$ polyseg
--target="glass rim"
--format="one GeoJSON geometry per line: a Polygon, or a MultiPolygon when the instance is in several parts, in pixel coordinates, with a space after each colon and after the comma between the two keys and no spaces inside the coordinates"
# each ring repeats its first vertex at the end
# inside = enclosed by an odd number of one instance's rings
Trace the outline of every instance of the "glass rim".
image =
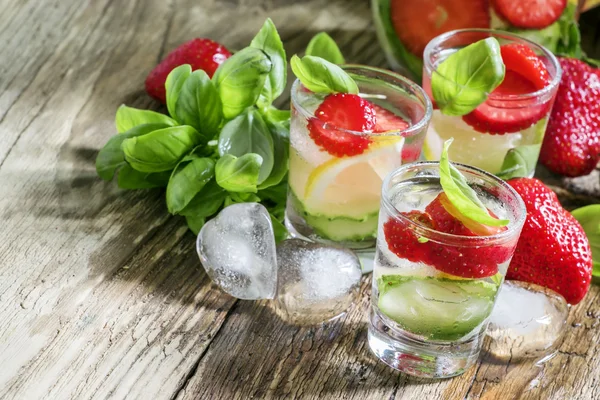
{"type": "Polygon", "coordinates": [[[439,231],[422,225],[403,215],[390,200],[388,192],[390,188],[391,180],[411,168],[439,167],[439,161],[419,161],[411,163],[404,164],[387,175],[382,184],[381,200],[383,205],[391,216],[400,221],[415,228],[420,235],[439,243],[472,247],[502,243],[512,240],[515,233],[521,230],[526,218],[527,213],[525,204],[521,197],[507,182],[496,176],[484,170],[471,166],[459,163],[451,163],[462,172],[468,172],[481,177],[488,181],[491,180],[504,190],[508,192],[510,196],[516,199],[520,212],[516,218],[507,225],[508,229],[499,233],[493,235],[477,236],[469,236],[452,234],[439,231]],[[466,244],[460,243],[463,241],[469,242],[466,244]]]}
{"type": "MultiPolygon", "coordinates": [[[[435,73],[444,79],[449,81],[450,80],[438,72],[436,67],[432,64],[431,57],[434,49],[447,39],[453,36],[465,33],[487,33],[495,37],[497,36],[524,42],[531,47],[542,52],[544,56],[548,59],[556,70],[556,74],[548,84],[541,89],[529,93],[514,95],[500,95],[486,92],[488,99],[495,100],[519,100],[537,98],[546,96],[556,88],[557,88],[560,82],[562,74],[562,69],[558,60],[554,54],[546,48],[526,38],[510,32],[494,29],[472,28],[466,29],[458,29],[446,32],[433,38],[426,46],[424,50],[423,57],[424,67],[429,74],[435,73]]],[[[462,88],[464,85],[456,85],[462,88]]]]}
{"type": "MultiPolygon", "coordinates": [[[[307,119],[311,118],[317,120],[329,129],[349,134],[366,137],[379,137],[412,136],[426,128],[430,121],[433,111],[432,103],[429,97],[422,87],[403,75],[381,68],[357,64],[344,64],[339,66],[345,70],[350,69],[354,69],[370,71],[396,79],[401,81],[409,87],[419,97],[423,99],[422,103],[426,111],[419,121],[402,130],[391,130],[384,133],[365,132],[349,130],[341,128],[323,121],[317,116],[305,109],[297,100],[297,87],[302,84],[297,77],[292,85],[291,96],[291,104],[307,119]]],[[[397,88],[400,86],[392,84],[397,88]]],[[[360,97],[368,99],[368,97],[360,97]]]]}

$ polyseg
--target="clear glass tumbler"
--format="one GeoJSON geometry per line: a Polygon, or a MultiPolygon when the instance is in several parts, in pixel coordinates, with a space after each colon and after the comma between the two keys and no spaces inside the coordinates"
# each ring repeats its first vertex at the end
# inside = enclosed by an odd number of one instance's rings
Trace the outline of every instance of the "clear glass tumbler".
{"type": "Polygon", "coordinates": [[[375,105],[378,124],[373,132],[357,132],[344,130],[320,120],[315,113],[326,96],[308,91],[298,79],[292,86],[291,106],[289,188],[286,215],[286,224],[292,235],[335,244],[354,249],[373,249],[375,242],[380,202],[381,184],[386,175],[403,164],[419,159],[432,108],[430,100],[422,88],[406,78],[390,71],[365,66],[347,65],[342,68],[357,82],[361,96],[375,105]],[[326,135],[328,139],[342,143],[354,143],[361,147],[352,156],[331,154],[319,141],[319,135],[326,135]]]}
{"type": "Polygon", "coordinates": [[[489,236],[460,236],[437,231],[422,216],[428,215],[426,208],[442,191],[439,176],[439,162],[418,162],[401,167],[388,176],[383,184],[371,301],[369,335],[369,345],[377,357],[392,367],[412,375],[431,378],[443,378],[461,374],[477,360],[492,309],[518,240],[526,215],[525,205],[519,195],[504,181],[482,170],[459,164],[455,164],[486,207],[498,217],[510,221],[505,231],[489,236]]]}
{"type": "Polygon", "coordinates": [[[516,43],[529,47],[542,61],[548,72],[549,78],[545,86],[533,83],[521,74],[522,70],[514,70],[506,63],[506,74],[503,83],[489,95],[487,101],[465,116],[449,116],[434,108],[423,151],[426,160],[439,160],[444,141],[452,137],[454,141],[449,153],[450,160],[480,168],[497,175],[503,170],[503,164],[508,152],[514,149],[527,156],[528,175],[533,176],[549,117],[561,77],[561,68],[555,56],[545,48],[528,40],[506,32],[482,29],[453,30],[430,40],[424,51],[423,86],[431,96],[431,80],[433,75],[438,73],[437,66],[449,56],[463,47],[489,37],[495,37],[501,45],[512,43],[516,43]]]}

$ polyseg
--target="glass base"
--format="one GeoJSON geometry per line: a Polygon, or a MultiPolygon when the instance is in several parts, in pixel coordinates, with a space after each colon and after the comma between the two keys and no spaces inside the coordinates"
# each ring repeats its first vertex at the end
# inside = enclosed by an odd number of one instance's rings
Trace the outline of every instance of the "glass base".
{"type": "Polygon", "coordinates": [[[407,374],[424,378],[448,378],[462,374],[476,362],[480,351],[484,331],[464,342],[456,343],[426,342],[407,332],[398,330],[387,325],[383,318],[372,308],[370,312],[370,324],[368,334],[368,340],[371,350],[378,358],[389,366],[407,374]]]}
{"type": "Polygon", "coordinates": [[[326,239],[318,235],[305,220],[294,212],[292,208],[288,206],[286,210],[285,219],[285,225],[292,237],[312,241],[329,245],[347,248],[354,250],[371,250],[374,254],[374,249],[376,240],[374,238],[357,241],[335,241],[326,239]]]}

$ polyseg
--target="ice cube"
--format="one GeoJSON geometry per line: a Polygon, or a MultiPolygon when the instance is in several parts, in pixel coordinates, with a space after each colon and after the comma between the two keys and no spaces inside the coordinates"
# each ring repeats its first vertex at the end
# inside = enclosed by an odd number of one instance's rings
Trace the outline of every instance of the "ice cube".
{"type": "Polygon", "coordinates": [[[288,322],[299,324],[314,324],[328,320],[341,314],[355,301],[358,296],[361,276],[361,268],[359,259],[353,252],[347,249],[327,246],[298,239],[291,239],[281,242],[277,247],[278,275],[278,288],[275,306],[278,315],[288,322]]]}
{"type": "Polygon", "coordinates": [[[210,278],[225,292],[237,298],[244,299],[271,299],[275,297],[277,282],[277,275],[276,252],[273,228],[268,211],[262,205],[255,203],[241,203],[231,205],[222,210],[216,217],[206,223],[201,230],[197,239],[197,251],[203,266],[210,278]]]}
{"type": "Polygon", "coordinates": [[[505,281],[502,287],[491,316],[487,334],[492,340],[490,347],[490,353],[500,359],[510,359],[514,361],[527,358],[538,358],[538,361],[546,359],[553,354],[559,345],[564,335],[568,310],[568,306],[564,298],[555,292],[537,285],[518,281],[505,281]]]}

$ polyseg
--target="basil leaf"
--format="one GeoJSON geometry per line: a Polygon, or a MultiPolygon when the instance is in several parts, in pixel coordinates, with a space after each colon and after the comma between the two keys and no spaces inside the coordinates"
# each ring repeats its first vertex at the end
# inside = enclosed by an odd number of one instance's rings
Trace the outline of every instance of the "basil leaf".
{"type": "Polygon", "coordinates": [[[183,86],[185,82],[192,72],[192,68],[188,63],[177,67],[172,70],[167,77],[165,84],[167,107],[170,115],[177,119],[176,108],[176,104],[183,86]]]}
{"type": "Polygon", "coordinates": [[[178,125],[178,122],[168,116],[154,111],[137,109],[122,105],[118,108],[115,119],[118,134],[120,133],[126,132],[142,124],[160,124],[165,126],[165,127],[178,125]]]}
{"type": "Polygon", "coordinates": [[[305,54],[307,55],[320,57],[334,64],[345,64],[345,60],[339,48],[334,40],[325,32],[320,32],[311,39],[307,47],[305,54]]]}
{"type": "MultiPolygon", "coordinates": [[[[448,158],[448,149],[453,139],[449,139],[444,144],[443,150],[440,159],[440,182],[443,190],[449,200],[463,216],[479,223],[489,226],[506,226],[510,221],[497,219],[491,216],[478,199],[478,203],[472,200],[477,197],[473,189],[465,183],[465,184],[453,174],[448,158]]],[[[462,176],[457,169],[458,174],[462,176]]]]}
{"type": "Polygon", "coordinates": [[[226,154],[218,160],[215,169],[216,182],[223,188],[232,192],[249,192],[256,193],[260,170],[262,162],[262,158],[259,154],[249,153],[238,158],[230,154],[226,154]]]}
{"type": "Polygon", "coordinates": [[[468,114],[485,101],[490,93],[504,81],[505,67],[502,60],[498,41],[494,38],[490,37],[467,46],[452,54],[437,66],[437,72],[433,72],[431,80],[432,93],[437,105],[443,114],[457,116],[468,114]]]}
{"type": "Polygon", "coordinates": [[[195,235],[198,235],[200,231],[204,225],[206,221],[205,218],[201,217],[191,216],[185,216],[188,227],[195,235]]]}
{"type": "Polygon", "coordinates": [[[287,181],[283,180],[277,185],[266,188],[261,190],[257,193],[261,199],[267,200],[272,202],[276,204],[281,204],[285,206],[287,195],[287,181]]]}
{"type": "Polygon", "coordinates": [[[283,127],[289,131],[291,112],[290,110],[280,110],[276,108],[272,107],[267,110],[265,114],[265,118],[269,121],[273,123],[280,123],[283,127]]]}
{"type": "Polygon", "coordinates": [[[541,146],[540,144],[536,144],[532,145],[524,145],[513,148],[508,151],[504,159],[500,172],[495,175],[505,180],[518,177],[525,177],[529,176],[529,173],[535,169],[537,162],[541,146]]]}
{"type": "Polygon", "coordinates": [[[194,197],[187,205],[184,209],[179,212],[181,215],[197,217],[209,217],[216,213],[224,202],[227,192],[216,182],[216,178],[212,178],[194,197]]]}
{"type": "Polygon", "coordinates": [[[170,176],[170,171],[166,171],[154,173],[141,172],[137,171],[127,164],[126,164],[119,170],[117,180],[118,187],[125,189],[144,189],[162,187],[166,187],[170,176]]]}
{"type": "Polygon", "coordinates": [[[458,169],[453,165],[449,163],[450,172],[454,182],[460,190],[468,199],[474,203],[483,210],[487,211],[487,209],[483,203],[481,202],[476,193],[469,185],[466,179],[458,169]]]}
{"type": "Polygon", "coordinates": [[[127,162],[135,169],[141,172],[158,172],[172,170],[182,158],[194,148],[202,139],[198,132],[191,126],[183,125],[181,126],[173,127],[157,130],[142,136],[125,139],[122,144],[122,148],[127,162]]]}
{"type": "Polygon", "coordinates": [[[282,93],[285,88],[287,77],[287,67],[286,54],[282,42],[275,26],[270,18],[267,18],[261,29],[251,42],[250,46],[263,51],[269,58],[272,66],[257,102],[260,108],[266,108],[282,93]]]}
{"type": "Polygon", "coordinates": [[[272,70],[272,64],[268,56],[263,51],[250,47],[248,47],[236,53],[219,66],[213,77],[213,82],[215,82],[223,105],[223,114],[226,119],[231,119],[243,112],[246,108],[255,104],[264,86],[267,75],[272,70]]]}
{"type": "Polygon", "coordinates": [[[273,166],[269,176],[257,187],[260,189],[264,189],[279,184],[286,175],[288,171],[289,155],[289,130],[279,123],[274,123],[267,120],[267,125],[271,135],[273,142],[274,155],[273,166]]]}
{"type": "Polygon", "coordinates": [[[219,137],[218,147],[220,156],[229,154],[239,157],[249,153],[254,153],[259,155],[262,160],[258,182],[258,184],[263,183],[269,176],[273,168],[274,162],[274,146],[273,139],[266,124],[259,113],[256,109],[250,108],[243,113],[227,123],[223,128],[219,137]]]}
{"type": "Polygon", "coordinates": [[[217,89],[204,70],[196,70],[186,79],[181,89],[176,105],[176,114],[178,119],[182,124],[194,127],[203,137],[206,143],[217,134],[223,117],[221,101],[217,89]]]}
{"type": "Polygon", "coordinates": [[[571,212],[573,216],[581,225],[588,239],[592,251],[593,269],[593,275],[599,277],[600,277],[600,204],[593,204],[576,209],[571,212]]]}
{"type": "Polygon", "coordinates": [[[101,179],[109,181],[113,179],[115,173],[118,169],[126,164],[124,154],[121,148],[122,142],[126,139],[147,134],[156,130],[162,129],[168,126],[164,124],[141,124],[143,125],[138,125],[124,133],[112,136],[105,145],[99,152],[96,159],[96,170],[101,179]]]}
{"type": "Polygon", "coordinates": [[[260,202],[261,199],[256,194],[252,193],[241,193],[231,192],[226,200],[226,204],[228,205],[236,203],[256,202],[260,202]]]}
{"type": "Polygon", "coordinates": [[[583,54],[581,47],[581,37],[577,21],[577,5],[569,2],[556,23],[560,27],[560,32],[558,36],[558,40],[555,52],[559,54],[575,58],[581,58],[583,54]]]}
{"type": "Polygon", "coordinates": [[[289,234],[289,233],[287,229],[283,223],[272,214],[270,212],[270,216],[274,233],[276,243],[277,243],[288,238],[289,234]]]}
{"type": "Polygon", "coordinates": [[[166,192],[166,201],[168,209],[171,214],[176,214],[186,207],[189,203],[203,188],[209,180],[213,178],[215,162],[211,159],[207,158],[194,158],[192,161],[180,162],[171,175],[166,192]]]}
{"type": "Polygon", "coordinates": [[[295,54],[290,61],[293,72],[306,88],[316,93],[322,93],[326,94],[333,93],[344,93],[359,94],[358,87],[355,82],[343,69],[336,65],[319,57],[309,56],[305,56],[301,59],[295,54]]]}

